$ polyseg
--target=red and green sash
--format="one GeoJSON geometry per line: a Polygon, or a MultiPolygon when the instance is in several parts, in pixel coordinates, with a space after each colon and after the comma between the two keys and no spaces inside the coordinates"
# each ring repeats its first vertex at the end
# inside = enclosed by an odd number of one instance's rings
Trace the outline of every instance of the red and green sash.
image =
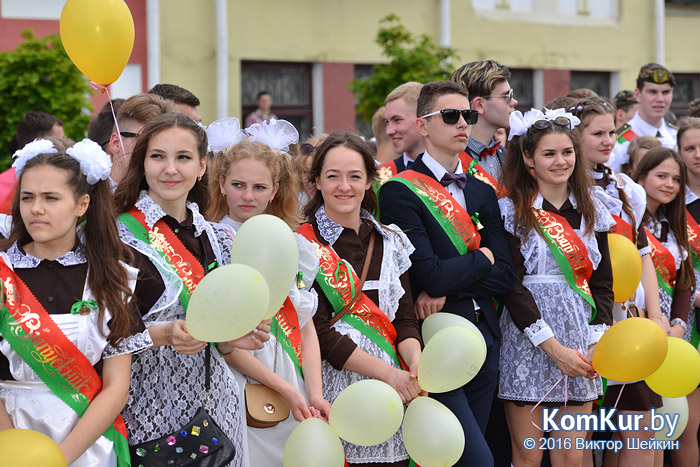
{"type": "Polygon", "coordinates": [[[462,163],[464,172],[487,184],[493,188],[496,194],[499,199],[507,195],[507,190],[487,171],[478,164],[478,161],[471,156],[466,151],[459,154],[460,159],[462,163]]]}
{"type": "Polygon", "coordinates": [[[317,238],[312,226],[307,223],[299,227],[298,233],[317,246],[320,265],[317,277],[317,281],[336,313],[343,309],[357,294],[361,294],[354,306],[340,318],[352,326],[370,339],[392,358],[397,365],[404,367],[397,353],[395,346],[397,336],[393,325],[379,307],[360,290],[355,290],[355,286],[360,283],[359,279],[346,262],[328,245],[323,245],[317,238]]]}
{"type": "Polygon", "coordinates": [[[387,181],[394,176],[398,174],[398,170],[395,162],[392,160],[381,165],[377,169],[377,189],[387,181]]]}
{"type": "Polygon", "coordinates": [[[301,330],[299,326],[298,315],[289,297],[287,297],[283,305],[273,319],[273,324],[271,327],[271,333],[277,340],[293,362],[296,369],[303,378],[301,344],[301,330]]]}
{"type": "Polygon", "coordinates": [[[560,266],[570,286],[592,307],[591,322],[596,318],[596,305],[590,289],[589,281],[593,271],[593,266],[583,242],[565,218],[555,213],[542,209],[533,209],[536,218],[544,238],[557,262],[560,266]]]}
{"type": "MultiPolygon", "coordinates": [[[[700,226],[688,211],[686,211],[687,227],[687,233],[693,264],[696,270],[700,271],[700,226]]],[[[692,330],[690,342],[696,349],[700,343],[700,334],[698,331],[697,322],[700,318],[696,313],[694,323],[687,323],[692,326],[692,330]]]]}
{"type": "Polygon", "coordinates": [[[619,216],[613,214],[612,216],[615,220],[616,224],[611,227],[610,232],[611,233],[619,234],[624,236],[634,243],[634,232],[633,227],[619,216]]]}
{"type": "Polygon", "coordinates": [[[645,231],[648,238],[651,249],[652,260],[656,269],[657,279],[660,288],[664,290],[670,297],[673,297],[676,277],[677,272],[673,255],[654,235],[645,228],[645,231]]]}
{"type": "Polygon", "coordinates": [[[431,177],[412,170],[406,170],[391,179],[392,182],[399,182],[406,186],[421,200],[448,236],[461,256],[473,249],[479,248],[481,239],[473,220],[467,212],[441,184],[431,177]]]}
{"type": "Polygon", "coordinates": [[[186,311],[192,293],[205,274],[204,268],[194,255],[188,250],[173,231],[162,219],[156,222],[151,230],[147,225],[144,213],[133,207],[129,212],[121,214],[118,218],[130,231],[136,238],[150,245],[177,273],[184,285],[179,298],[186,311]]]}
{"type": "MultiPolygon", "coordinates": [[[[65,335],[29,289],[4,262],[0,261],[0,277],[6,296],[0,321],[0,332],[2,336],[54,394],[81,416],[102,388],[102,381],[90,362],[85,356],[65,335]]],[[[119,466],[130,466],[130,457],[125,424],[120,414],[103,436],[113,443],[119,466]]]]}

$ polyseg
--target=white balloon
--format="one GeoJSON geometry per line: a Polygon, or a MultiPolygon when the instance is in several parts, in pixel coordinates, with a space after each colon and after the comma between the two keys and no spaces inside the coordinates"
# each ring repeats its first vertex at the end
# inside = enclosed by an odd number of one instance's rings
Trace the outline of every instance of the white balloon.
{"type": "Polygon", "coordinates": [[[669,428],[668,424],[664,424],[664,427],[660,430],[656,432],[655,438],[658,440],[675,440],[679,438],[687,426],[689,415],[689,407],[686,396],[676,398],[672,398],[662,397],[663,402],[663,406],[655,409],[656,414],[667,414],[674,418],[678,415],[676,429],[669,435],[669,428]]]}
{"type": "Polygon", "coordinates": [[[423,321],[422,328],[422,334],[424,345],[427,345],[429,340],[440,330],[451,326],[464,326],[474,331],[480,336],[483,346],[484,351],[486,351],[486,344],[480,331],[476,325],[467,319],[457,314],[446,312],[438,312],[429,316],[423,321]]]}
{"type": "Polygon", "coordinates": [[[370,379],[366,379],[354,383],[345,388],[337,397],[332,405],[329,417],[329,422],[334,431],[344,440],[357,445],[370,446],[382,443],[392,437],[400,428],[404,412],[404,406],[398,393],[389,385],[381,381],[370,379]]]}
{"type": "Polygon", "coordinates": [[[406,450],[413,460],[422,467],[446,467],[454,465],[462,455],[465,445],[465,437],[463,429],[458,419],[449,409],[439,402],[429,397],[419,397],[411,402],[406,410],[403,425],[403,437],[406,450]]]}
{"type": "Polygon", "coordinates": [[[250,332],[262,321],[269,304],[269,293],[267,283],[261,274],[251,267],[243,264],[232,264],[217,268],[205,276],[196,287],[190,299],[186,315],[187,330],[196,339],[207,342],[223,342],[239,338],[250,332]]]}
{"type": "Polygon", "coordinates": [[[316,418],[309,418],[297,425],[287,439],[283,454],[283,467],[343,467],[345,462],[343,446],[340,440],[327,423],[316,418]]]}
{"type": "Polygon", "coordinates": [[[417,375],[421,388],[431,393],[443,393],[461,387],[474,378],[484,364],[486,357],[486,350],[481,333],[464,326],[450,326],[439,331],[434,335],[425,347],[420,358],[417,375]]]}

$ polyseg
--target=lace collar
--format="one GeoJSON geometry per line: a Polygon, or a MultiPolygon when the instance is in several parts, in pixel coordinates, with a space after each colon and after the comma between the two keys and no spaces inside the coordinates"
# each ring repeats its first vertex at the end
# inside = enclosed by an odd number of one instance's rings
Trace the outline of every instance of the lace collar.
{"type": "Polygon", "coordinates": [[[650,213],[646,217],[645,226],[656,238],[660,239],[662,234],[662,224],[666,224],[669,225],[669,232],[670,230],[670,226],[668,221],[663,210],[659,210],[657,216],[658,214],[658,219],[655,219],[650,213]]]}
{"type": "MultiPolygon", "coordinates": [[[[11,262],[13,267],[18,268],[36,268],[42,261],[42,260],[33,256],[22,249],[16,241],[7,252],[7,255],[11,262]]],[[[71,266],[84,263],[87,261],[85,255],[83,246],[79,243],[76,247],[58,258],[55,261],[64,266],[71,266]]]]}
{"type": "Polygon", "coordinates": [[[687,205],[699,199],[700,199],[694,192],[687,187],[686,186],[685,193],[685,204],[687,205]]]}
{"type": "MultiPolygon", "coordinates": [[[[542,209],[544,199],[542,195],[538,192],[537,196],[534,201],[532,207],[535,209],[542,209]]],[[[578,208],[577,202],[575,197],[573,191],[569,195],[568,199],[574,209],[578,208]]]]}
{"type": "MultiPolygon", "coordinates": [[[[148,194],[147,190],[142,190],[137,201],[134,206],[144,214],[146,222],[149,228],[153,228],[155,223],[167,215],[163,210],[148,194]]],[[[198,205],[193,202],[187,201],[186,204],[187,209],[192,213],[192,222],[195,228],[195,236],[200,236],[205,229],[206,221],[202,215],[200,214],[198,205]]]]}
{"type": "MultiPolygon", "coordinates": [[[[327,241],[330,246],[333,246],[345,228],[335,222],[327,215],[324,204],[315,212],[315,216],[321,236],[327,241]]],[[[386,233],[379,223],[366,209],[362,208],[360,214],[361,219],[370,221],[376,230],[381,234],[386,237],[386,233]]]]}

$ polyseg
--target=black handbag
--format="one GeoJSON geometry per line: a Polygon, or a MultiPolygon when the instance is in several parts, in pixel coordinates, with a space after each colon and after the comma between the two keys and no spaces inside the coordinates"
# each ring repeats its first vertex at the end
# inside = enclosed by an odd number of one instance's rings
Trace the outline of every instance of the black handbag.
{"type": "MultiPolygon", "coordinates": [[[[226,465],[234,459],[236,451],[232,442],[211,417],[204,407],[200,407],[190,421],[179,430],[157,439],[130,446],[131,467],[221,467],[226,465]]],[[[205,381],[204,385],[207,405],[209,401],[209,397],[211,374],[211,345],[207,344],[205,351],[205,381]]],[[[204,264],[208,264],[206,256],[206,248],[200,235],[204,257],[204,264]]],[[[205,266],[205,274],[208,272],[205,266]]]]}
{"type": "MultiPolygon", "coordinates": [[[[132,467],[220,467],[228,464],[235,456],[236,452],[232,442],[211,417],[204,407],[200,407],[190,421],[179,430],[157,439],[130,446],[131,463],[132,467]]],[[[205,352],[205,388],[208,400],[210,384],[210,345],[207,345],[205,352]]]]}

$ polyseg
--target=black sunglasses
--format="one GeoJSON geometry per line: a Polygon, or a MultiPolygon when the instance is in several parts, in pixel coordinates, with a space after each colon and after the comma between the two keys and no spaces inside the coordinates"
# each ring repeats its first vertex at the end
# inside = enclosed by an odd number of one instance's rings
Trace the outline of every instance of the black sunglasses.
{"type": "Polygon", "coordinates": [[[139,134],[137,133],[130,132],[124,131],[120,131],[119,133],[122,137],[129,138],[134,138],[139,136],[139,134]]]}
{"type": "Polygon", "coordinates": [[[549,128],[553,124],[560,126],[564,126],[570,128],[570,122],[569,118],[563,116],[559,116],[553,119],[540,119],[535,121],[530,128],[530,132],[533,128],[539,130],[543,130],[549,128]]]}
{"type": "Polygon", "coordinates": [[[424,115],[419,118],[425,118],[439,114],[441,114],[444,124],[453,125],[458,123],[460,115],[463,117],[467,125],[473,125],[477,123],[478,119],[478,111],[470,109],[463,110],[451,109],[442,109],[444,110],[437,111],[424,115]]]}

